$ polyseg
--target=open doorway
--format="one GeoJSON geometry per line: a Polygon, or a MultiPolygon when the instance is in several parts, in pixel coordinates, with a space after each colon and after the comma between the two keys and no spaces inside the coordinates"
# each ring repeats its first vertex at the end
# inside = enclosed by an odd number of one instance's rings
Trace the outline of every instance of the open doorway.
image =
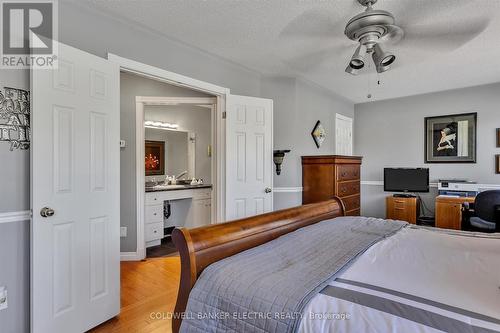
{"type": "MultiPolygon", "coordinates": [[[[217,138],[218,101],[217,96],[185,87],[181,87],[153,78],[146,77],[132,73],[121,72],[120,77],[121,113],[121,221],[122,233],[121,244],[122,260],[140,260],[146,258],[146,249],[162,245],[162,240],[168,237],[173,227],[191,227],[205,225],[217,221],[218,196],[222,189],[217,172],[220,167],[217,138]]],[[[170,242],[166,250],[174,250],[170,242]]]]}
{"type": "Polygon", "coordinates": [[[218,153],[214,147],[214,138],[216,99],[212,97],[136,97],[137,129],[143,124],[144,131],[136,133],[137,150],[142,157],[143,168],[138,164],[138,189],[144,188],[144,200],[138,200],[137,211],[144,211],[144,220],[137,219],[137,230],[144,233],[144,246],[146,250],[146,257],[161,257],[176,251],[170,236],[174,227],[194,228],[211,224],[215,219],[216,196],[212,195],[218,191],[218,187],[214,181],[217,177],[215,159],[218,153]]]}

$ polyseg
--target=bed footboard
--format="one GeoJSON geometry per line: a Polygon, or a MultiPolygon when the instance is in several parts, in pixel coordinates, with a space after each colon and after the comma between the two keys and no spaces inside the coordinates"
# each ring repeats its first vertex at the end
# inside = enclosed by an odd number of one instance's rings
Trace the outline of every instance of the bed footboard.
{"type": "Polygon", "coordinates": [[[203,270],[212,263],[246,250],[260,245],[300,228],[325,220],[345,215],[345,209],[341,200],[336,197],[331,200],[278,211],[225,223],[218,224],[191,229],[179,228],[174,229],[172,236],[173,241],[180,254],[181,262],[181,274],[180,285],[172,323],[172,328],[174,333],[179,331],[184,311],[185,311],[190,291],[203,270]]]}

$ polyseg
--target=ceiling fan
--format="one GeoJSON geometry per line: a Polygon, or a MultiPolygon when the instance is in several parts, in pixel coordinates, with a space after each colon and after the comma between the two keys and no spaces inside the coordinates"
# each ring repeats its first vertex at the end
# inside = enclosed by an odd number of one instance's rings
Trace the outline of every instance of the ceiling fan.
{"type": "Polygon", "coordinates": [[[353,17],[346,25],[344,33],[350,39],[359,43],[359,45],[353,55],[345,71],[353,75],[357,75],[361,69],[365,68],[365,59],[370,53],[378,73],[386,72],[396,60],[396,56],[392,53],[385,50],[382,44],[387,42],[395,44],[401,40],[404,36],[404,30],[400,27],[396,25],[396,21],[394,17],[390,12],[383,10],[377,10],[372,7],[378,0],[357,0],[360,4],[367,7],[365,11],[353,17]]]}
{"type": "MultiPolygon", "coordinates": [[[[354,75],[366,73],[367,60],[370,56],[375,64],[376,71],[381,73],[397,66],[413,64],[457,49],[476,37],[488,27],[491,18],[480,15],[459,16],[451,14],[462,7],[471,5],[470,0],[404,0],[386,1],[393,9],[394,15],[388,11],[372,8],[378,0],[352,0],[353,4],[366,6],[365,11],[353,17],[348,21],[338,17],[338,12],[329,12],[323,8],[310,8],[288,23],[280,34],[280,42],[286,49],[291,51],[290,56],[283,60],[294,69],[305,72],[318,67],[337,68],[338,56],[345,57],[350,46],[346,42],[356,42],[357,46],[345,71],[354,75]],[[343,30],[344,34],[339,33],[343,30]]],[[[342,2],[340,6],[345,10],[350,10],[351,6],[342,2]]]]}

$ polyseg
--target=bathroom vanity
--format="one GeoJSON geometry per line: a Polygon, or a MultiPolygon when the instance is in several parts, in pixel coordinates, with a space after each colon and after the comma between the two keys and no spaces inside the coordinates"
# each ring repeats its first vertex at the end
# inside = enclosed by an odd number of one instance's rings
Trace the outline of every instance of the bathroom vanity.
{"type": "Polygon", "coordinates": [[[145,233],[146,247],[159,245],[164,237],[164,228],[178,226],[192,228],[210,224],[211,222],[211,198],[212,186],[207,184],[201,185],[162,185],[146,188],[145,201],[145,233]],[[171,216],[165,219],[164,209],[166,202],[170,203],[171,211],[171,216]]]}

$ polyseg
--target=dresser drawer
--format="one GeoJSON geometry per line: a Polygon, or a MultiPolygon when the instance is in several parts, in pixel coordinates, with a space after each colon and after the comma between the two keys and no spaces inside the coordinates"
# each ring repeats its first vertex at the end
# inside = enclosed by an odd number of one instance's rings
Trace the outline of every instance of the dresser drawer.
{"type": "Polygon", "coordinates": [[[358,165],[341,164],[337,166],[337,173],[336,177],[337,181],[357,180],[360,179],[360,166],[358,165]]]}
{"type": "Polygon", "coordinates": [[[336,192],[337,196],[342,197],[358,194],[360,193],[360,182],[358,181],[350,181],[348,182],[341,182],[337,183],[337,190],[336,192]]]}
{"type": "Polygon", "coordinates": [[[164,229],[163,225],[163,221],[159,223],[147,224],[145,226],[145,238],[146,242],[148,242],[161,239],[164,237],[163,233],[164,233],[163,229],[164,229]]]}
{"type": "Polygon", "coordinates": [[[345,198],[342,198],[343,204],[344,202],[346,212],[348,211],[355,210],[360,208],[360,196],[358,195],[354,196],[348,197],[345,198]]]}
{"type": "Polygon", "coordinates": [[[163,205],[161,204],[162,205],[146,206],[145,207],[145,223],[148,224],[148,223],[163,222],[163,205]]]}

